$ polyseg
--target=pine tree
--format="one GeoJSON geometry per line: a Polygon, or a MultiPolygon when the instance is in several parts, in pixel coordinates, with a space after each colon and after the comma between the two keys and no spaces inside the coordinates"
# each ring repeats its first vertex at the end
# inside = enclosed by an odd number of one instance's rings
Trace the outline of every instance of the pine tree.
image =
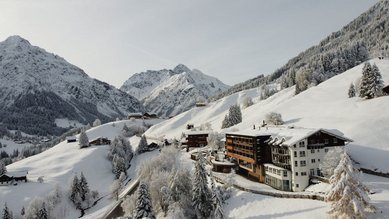
{"type": "Polygon", "coordinates": [[[384,86],[381,73],[380,73],[379,69],[376,64],[373,64],[372,68],[372,72],[370,82],[371,80],[370,90],[372,94],[374,97],[378,97],[382,95],[382,89],[384,86]]]}
{"type": "Polygon", "coordinates": [[[81,201],[85,201],[86,199],[87,194],[91,192],[90,191],[89,188],[88,183],[83,173],[84,172],[81,172],[79,184],[79,190],[81,201]]]}
{"type": "Polygon", "coordinates": [[[82,131],[79,136],[79,144],[80,148],[87,147],[89,146],[89,140],[87,134],[86,135],[85,131],[82,131]]]}
{"type": "Polygon", "coordinates": [[[115,156],[113,160],[113,172],[115,175],[116,179],[119,179],[120,175],[127,172],[127,169],[125,164],[125,160],[123,158],[116,155],[115,156]]]}
{"type": "Polygon", "coordinates": [[[374,207],[369,203],[368,191],[367,187],[362,184],[356,175],[356,171],[353,166],[350,158],[345,151],[341,156],[340,162],[330,179],[330,189],[326,197],[326,201],[331,201],[331,208],[329,212],[332,215],[337,218],[367,218],[367,212],[374,211],[374,207]]]}
{"type": "Polygon", "coordinates": [[[231,126],[229,122],[229,118],[227,114],[222,122],[222,128],[221,126],[222,129],[226,128],[231,127],[231,126]]]}
{"type": "Polygon", "coordinates": [[[101,125],[101,123],[100,119],[97,118],[93,123],[93,127],[95,127],[101,125]]]}
{"type": "Polygon", "coordinates": [[[356,91],[353,83],[351,83],[349,88],[348,93],[349,98],[355,97],[356,93],[356,91]]]}
{"type": "Polygon", "coordinates": [[[12,211],[8,208],[7,204],[6,202],[3,210],[2,219],[12,219],[13,217],[12,211]]]}
{"type": "Polygon", "coordinates": [[[23,206],[21,210],[21,215],[24,216],[25,214],[25,207],[23,206]]]}
{"type": "Polygon", "coordinates": [[[155,218],[152,210],[152,204],[149,193],[148,186],[146,183],[142,182],[143,183],[140,183],[137,193],[136,209],[135,212],[134,219],[142,219],[146,218],[149,219],[153,219],[155,218]]]}
{"type": "Polygon", "coordinates": [[[45,202],[43,202],[41,207],[38,212],[37,218],[40,219],[48,219],[49,217],[48,218],[48,213],[47,211],[45,202]]]}
{"type": "Polygon", "coordinates": [[[77,176],[78,175],[74,175],[72,181],[71,179],[70,192],[70,197],[69,197],[72,203],[73,203],[77,206],[80,204],[78,204],[80,201],[80,195],[79,197],[80,191],[79,184],[79,180],[77,176]]]}
{"type": "Polygon", "coordinates": [[[235,125],[242,122],[242,114],[239,106],[238,105],[234,105],[230,107],[229,112],[229,119],[231,126],[235,125]]]}
{"type": "Polygon", "coordinates": [[[369,99],[374,97],[372,95],[370,92],[371,81],[370,80],[371,76],[372,68],[369,62],[366,62],[362,70],[362,76],[359,87],[359,95],[361,98],[365,98],[369,99]]]}
{"type": "Polygon", "coordinates": [[[7,169],[5,164],[3,160],[0,160],[0,176],[7,173],[7,169]]]}
{"type": "Polygon", "coordinates": [[[140,141],[138,145],[138,154],[142,153],[146,151],[147,151],[148,145],[147,140],[145,135],[142,135],[140,141]]]}
{"type": "Polygon", "coordinates": [[[212,196],[213,210],[214,218],[217,219],[224,219],[224,214],[222,206],[222,201],[221,197],[220,190],[216,187],[214,178],[213,178],[211,174],[211,182],[212,196]]]}
{"type": "Polygon", "coordinates": [[[208,187],[207,177],[205,167],[205,161],[204,157],[200,154],[199,158],[197,161],[195,165],[195,173],[193,182],[192,199],[192,203],[195,209],[197,216],[197,218],[202,219],[204,219],[210,217],[212,209],[212,206],[211,193],[208,187]]]}

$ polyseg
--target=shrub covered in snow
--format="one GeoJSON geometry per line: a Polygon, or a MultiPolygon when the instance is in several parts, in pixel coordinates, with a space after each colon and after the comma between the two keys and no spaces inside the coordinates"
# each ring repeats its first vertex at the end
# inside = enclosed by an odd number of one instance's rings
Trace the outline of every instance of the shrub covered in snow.
{"type": "Polygon", "coordinates": [[[88,147],[89,145],[89,139],[86,133],[84,132],[86,131],[82,131],[79,136],[79,144],[80,148],[88,147]]]}
{"type": "Polygon", "coordinates": [[[282,125],[284,123],[282,119],[282,115],[279,113],[273,112],[271,112],[267,114],[265,118],[266,123],[269,124],[278,125],[282,125]]]}
{"type": "Polygon", "coordinates": [[[97,118],[93,123],[93,127],[96,127],[101,125],[101,123],[100,119],[97,118]]]}

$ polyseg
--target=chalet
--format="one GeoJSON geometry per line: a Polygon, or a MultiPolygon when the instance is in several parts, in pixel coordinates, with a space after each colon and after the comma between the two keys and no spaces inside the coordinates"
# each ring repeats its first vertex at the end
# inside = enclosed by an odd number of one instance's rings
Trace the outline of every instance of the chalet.
{"type": "Polygon", "coordinates": [[[190,131],[185,133],[187,137],[186,138],[186,142],[182,142],[183,145],[186,145],[187,149],[188,152],[189,150],[189,148],[198,147],[203,147],[207,145],[208,145],[207,139],[208,137],[208,131],[190,131]]]}
{"type": "Polygon", "coordinates": [[[94,139],[90,141],[89,140],[89,145],[110,145],[111,143],[111,141],[107,138],[103,137],[99,137],[94,139]]]}
{"type": "Polygon", "coordinates": [[[310,178],[316,176],[322,176],[319,166],[327,152],[333,147],[340,146],[344,146],[353,140],[344,137],[342,133],[337,130],[300,128],[290,127],[280,127],[272,130],[272,134],[270,138],[267,142],[271,149],[271,157],[272,159],[270,163],[265,164],[265,173],[266,181],[265,183],[277,189],[288,191],[303,191],[309,184],[310,178]]]}
{"type": "Polygon", "coordinates": [[[141,113],[129,113],[128,115],[128,119],[134,118],[135,119],[142,119],[143,118],[143,114],[141,113]]]}
{"type": "Polygon", "coordinates": [[[389,85],[386,85],[388,86],[383,87],[382,92],[383,90],[384,95],[389,95],[389,85]]]}
{"type": "Polygon", "coordinates": [[[208,104],[207,103],[203,102],[196,102],[196,107],[204,107],[208,104]]]}
{"type": "Polygon", "coordinates": [[[146,119],[154,119],[158,118],[157,114],[147,113],[147,112],[143,114],[143,118],[146,119]]]}
{"type": "Polygon", "coordinates": [[[226,133],[226,146],[227,156],[239,166],[239,172],[256,178],[260,182],[265,183],[277,189],[287,191],[303,191],[309,184],[310,178],[322,176],[319,166],[327,152],[333,147],[340,146],[344,146],[353,140],[344,137],[342,133],[336,130],[320,129],[314,129],[291,127],[274,126],[245,132],[233,133],[226,133]]]}
{"type": "Polygon", "coordinates": [[[252,130],[245,132],[236,132],[226,133],[226,139],[225,144],[226,150],[226,154],[229,159],[237,164],[239,168],[238,172],[243,174],[249,176],[256,178],[260,182],[265,182],[265,173],[263,164],[266,163],[271,162],[271,156],[270,149],[265,142],[269,139],[271,135],[267,133],[261,133],[256,130],[252,130]]]}
{"type": "Polygon", "coordinates": [[[27,171],[19,171],[15,172],[9,172],[0,176],[0,182],[1,184],[5,183],[9,184],[7,183],[18,181],[23,181],[27,182],[27,171]]]}
{"type": "Polygon", "coordinates": [[[67,143],[76,142],[77,140],[76,136],[67,136],[66,139],[67,143]]]}

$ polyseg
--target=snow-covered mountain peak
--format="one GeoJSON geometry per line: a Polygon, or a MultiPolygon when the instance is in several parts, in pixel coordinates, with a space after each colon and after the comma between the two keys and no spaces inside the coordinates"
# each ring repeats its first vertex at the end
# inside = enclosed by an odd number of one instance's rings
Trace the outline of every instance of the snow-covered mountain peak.
{"type": "Polygon", "coordinates": [[[173,72],[178,73],[176,74],[180,74],[186,72],[188,73],[192,71],[186,66],[182,64],[180,64],[176,66],[173,70],[173,72]]]}
{"type": "Polygon", "coordinates": [[[191,70],[186,66],[182,64],[178,64],[173,70],[148,71],[132,75],[120,89],[143,101],[147,110],[158,114],[162,116],[173,116],[194,106],[197,99],[207,99],[224,91],[229,87],[216,78],[206,75],[197,69],[191,70]]]}
{"type": "Polygon", "coordinates": [[[7,38],[4,42],[6,44],[11,46],[24,45],[31,46],[30,42],[27,40],[18,35],[13,35],[15,36],[11,36],[7,38]]]}

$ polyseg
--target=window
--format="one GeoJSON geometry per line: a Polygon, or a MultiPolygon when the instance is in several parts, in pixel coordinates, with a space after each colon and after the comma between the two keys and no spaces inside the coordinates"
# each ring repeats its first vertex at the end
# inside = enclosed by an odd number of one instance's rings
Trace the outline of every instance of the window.
{"type": "Polygon", "coordinates": [[[295,175],[298,176],[298,172],[295,172],[295,175]]]}
{"type": "Polygon", "coordinates": [[[297,157],[297,151],[294,151],[294,157],[297,157]]]}
{"type": "Polygon", "coordinates": [[[301,151],[299,152],[300,156],[301,157],[305,157],[305,151],[301,151]]]}
{"type": "Polygon", "coordinates": [[[296,184],[296,187],[299,188],[299,184],[296,184]]]}
{"type": "Polygon", "coordinates": [[[293,147],[296,148],[296,144],[294,144],[293,147]]]}
{"type": "Polygon", "coordinates": [[[301,172],[301,176],[306,176],[308,174],[305,172],[301,172]]]}
{"type": "Polygon", "coordinates": [[[333,140],[334,143],[337,143],[338,141],[337,137],[336,139],[335,137],[333,140]]]}
{"type": "Polygon", "coordinates": [[[311,159],[311,163],[315,163],[315,159],[311,159]]]}
{"type": "Polygon", "coordinates": [[[305,142],[303,141],[301,142],[299,142],[299,147],[305,147],[305,142]]]}
{"type": "Polygon", "coordinates": [[[306,162],[307,161],[304,160],[300,161],[300,166],[306,166],[306,162]]]}
{"type": "Polygon", "coordinates": [[[324,143],[327,144],[329,143],[329,139],[324,139],[324,143]]]}
{"type": "Polygon", "coordinates": [[[320,159],[318,159],[318,162],[320,162],[320,159]]]}
{"type": "Polygon", "coordinates": [[[313,148],[311,151],[312,154],[316,152],[315,151],[313,148]]]}
{"type": "Polygon", "coordinates": [[[287,177],[287,171],[285,169],[283,172],[283,176],[286,177],[287,177]]]}
{"type": "Polygon", "coordinates": [[[295,167],[298,167],[298,161],[295,161],[295,167]]]}
{"type": "Polygon", "coordinates": [[[328,151],[327,147],[325,150],[326,154],[328,151]]]}

